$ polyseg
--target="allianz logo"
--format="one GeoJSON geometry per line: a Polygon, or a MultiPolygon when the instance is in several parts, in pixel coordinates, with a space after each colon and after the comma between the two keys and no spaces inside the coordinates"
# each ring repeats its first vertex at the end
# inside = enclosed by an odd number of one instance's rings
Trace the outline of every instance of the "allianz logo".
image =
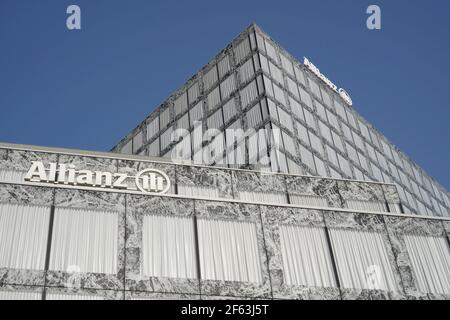
{"type": "Polygon", "coordinates": [[[351,98],[349,94],[347,93],[345,89],[341,88],[337,89],[339,88],[330,80],[323,74],[320,72],[319,68],[315,66],[312,62],[307,59],[309,58],[304,57],[304,65],[323,81],[333,90],[338,93],[345,102],[351,107],[353,103],[351,98]]]}
{"type": "Polygon", "coordinates": [[[30,182],[60,184],[74,186],[82,186],[102,188],[139,191],[143,193],[166,193],[170,188],[170,180],[166,173],[159,170],[150,168],[142,170],[134,176],[129,176],[124,173],[115,173],[98,171],[84,170],[77,170],[75,166],[71,164],[64,164],[50,163],[47,169],[42,161],[33,161],[30,168],[24,177],[24,180],[30,182]]]}

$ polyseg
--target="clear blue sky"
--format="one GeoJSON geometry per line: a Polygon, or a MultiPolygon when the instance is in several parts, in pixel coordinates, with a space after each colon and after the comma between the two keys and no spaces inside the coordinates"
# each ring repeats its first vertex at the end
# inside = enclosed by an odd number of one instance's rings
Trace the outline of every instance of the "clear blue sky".
{"type": "Polygon", "coordinates": [[[450,185],[449,121],[450,117],[450,0],[418,1],[397,0],[393,1],[322,0],[312,1],[223,1],[73,0],[0,0],[0,141],[18,143],[96,150],[108,150],[227,44],[230,40],[254,21],[297,58],[308,57],[333,81],[350,92],[356,109],[394,143],[448,189],[450,185]],[[67,31],[65,23],[68,4],[78,4],[82,11],[82,31],[67,31]],[[382,31],[369,31],[366,27],[366,9],[369,4],[378,4],[382,11],[382,31]]]}

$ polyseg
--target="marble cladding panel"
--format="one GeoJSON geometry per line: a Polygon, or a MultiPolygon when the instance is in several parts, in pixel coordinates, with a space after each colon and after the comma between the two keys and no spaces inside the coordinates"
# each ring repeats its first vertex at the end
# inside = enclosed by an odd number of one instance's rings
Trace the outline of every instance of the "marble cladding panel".
{"type": "Polygon", "coordinates": [[[0,164],[0,169],[4,169],[14,171],[28,171],[33,161],[39,161],[43,162],[46,167],[50,163],[54,163],[58,162],[58,155],[53,153],[49,153],[30,151],[24,151],[8,149],[6,161],[4,161],[4,155],[2,156],[3,160],[0,164]]]}
{"type": "Polygon", "coordinates": [[[443,224],[443,226],[447,234],[450,235],[450,221],[444,221],[443,224]]]}
{"type": "Polygon", "coordinates": [[[329,207],[340,208],[344,208],[344,203],[342,198],[339,192],[339,186],[337,180],[317,178],[313,177],[295,176],[286,176],[286,180],[287,188],[289,194],[304,195],[315,196],[322,197],[326,199],[329,207]]]}
{"type": "Polygon", "coordinates": [[[213,219],[250,222],[256,224],[257,241],[262,273],[262,282],[258,283],[201,279],[201,295],[220,296],[252,297],[257,298],[271,298],[271,287],[267,264],[267,259],[264,241],[263,231],[259,207],[255,205],[246,204],[208,201],[203,201],[195,200],[195,213],[198,219],[213,219]]]}
{"type": "Polygon", "coordinates": [[[45,271],[41,270],[30,270],[16,269],[0,268],[0,287],[11,285],[39,286],[43,286],[45,283],[45,271]]]}
{"type": "Polygon", "coordinates": [[[90,191],[71,189],[57,189],[55,193],[55,207],[66,207],[90,210],[101,210],[119,212],[125,212],[125,195],[120,193],[95,191],[90,191]]]}
{"type": "Polygon", "coordinates": [[[285,283],[284,273],[281,252],[281,246],[279,230],[280,226],[285,225],[290,225],[312,227],[325,227],[322,212],[317,210],[270,206],[260,206],[264,229],[264,233],[268,262],[270,276],[272,285],[273,297],[277,299],[319,300],[326,299],[340,299],[340,293],[338,288],[330,288],[308,287],[300,285],[289,285],[285,283]]]}
{"type": "Polygon", "coordinates": [[[217,190],[219,198],[233,199],[233,191],[231,171],[226,169],[209,168],[203,167],[180,165],[176,165],[176,177],[178,185],[209,188],[217,190]]]}
{"type": "Polygon", "coordinates": [[[386,226],[389,231],[393,233],[402,234],[414,234],[434,236],[445,236],[445,230],[440,220],[425,219],[421,218],[417,218],[394,216],[385,216],[386,226]]]}
{"type": "Polygon", "coordinates": [[[191,294],[175,293],[153,292],[125,291],[125,300],[200,300],[200,295],[191,294]]]}
{"type": "Polygon", "coordinates": [[[171,187],[167,194],[175,194],[176,177],[175,170],[175,165],[166,163],[149,162],[145,162],[126,160],[118,160],[118,172],[127,174],[129,176],[135,176],[139,172],[146,169],[154,169],[159,170],[165,173],[169,178],[171,185],[171,187]]]}
{"type": "MultiPolygon", "coordinates": [[[[46,290],[46,297],[49,295],[54,295],[52,300],[69,300],[73,296],[72,300],[82,300],[84,296],[88,301],[89,297],[98,298],[101,300],[124,300],[124,291],[112,290],[82,289],[84,288],[69,288],[48,287],[46,290]],[[60,298],[57,297],[60,295],[60,298]]],[[[48,300],[48,298],[45,299],[48,300]]]]}
{"type": "Polygon", "coordinates": [[[0,282],[0,292],[14,292],[27,293],[36,294],[36,297],[30,298],[32,297],[27,297],[27,300],[31,299],[36,300],[41,300],[44,289],[44,287],[40,286],[32,286],[12,285],[4,285],[0,282]]]}
{"type": "Polygon", "coordinates": [[[339,192],[341,196],[344,201],[349,200],[369,201],[374,202],[380,202],[384,203],[385,201],[382,185],[380,184],[369,183],[352,181],[344,180],[340,180],[342,181],[337,181],[339,192]]]}
{"type": "Polygon", "coordinates": [[[308,299],[311,300],[340,300],[341,298],[341,290],[337,288],[327,287],[329,288],[315,287],[309,287],[309,294],[308,299]]]}
{"type": "Polygon", "coordinates": [[[60,207],[73,208],[89,210],[103,210],[113,212],[117,212],[119,216],[118,223],[118,244],[117,261],[118,265],[116,274],[88,273],[73,273],[61,271],[48,270],[46,277],[46,285],[52,287],[57,287],[89,289],[118,290],[123,290],[125,267],[125,195],[111,192],[96,192],[90,191],[58,189],[55,194],[55,206],[60,207]]]}
{"type": "Polygon", "coordinates": [[[443,227],[445,230],[447,237],[447,238],[450,243],[450,221],[444,221],[443,223],[442,221],[443,227]]]}
{"type": "Polygon", "coordinates": [[[273,300],[271,299],[260,298],[248,297],[243,297],[225,296],[213,296],[203,295],[199,298],[202,300],[273,300]]]}
{"type": "Polygon", "coordinates": [[[48,206],[53,205],[53,195],[54,189],[50,188],[41,187],[25,186],[9,184],[0,184],[0,202],[5,203],[25,205],[48,206]]]}
{"type": "Polygon", "coordinates": [[[178,199],[165,197],[128,195],[127,200],[126,247],[126,280],[125,282],[126,290],[146,292],[152,292],[164,294],[172,293],[181,294],[200,294],[199,288],[200,284],[198,279],[158,277],[142,276],[141,271],[142,263],[141,259],[142,253],[142,237],[143,219],[144,215],[149,214],[168,216],[193,217],[194,213],[194,204],[192,200],[184,199],[178,199]]]}
{"type": "Polygon", "coordinates": [[[73,155],[65,155],[63,154],[59,156],[59,164],[74,165],[76,170],[81,170],[100,171],[104,172],[117,173],[117,161],[119,160],[106,158],[96,157],[81,156],[73,155]]]}
{"type": "Polygon", "coordinates": [[[428,294],[428,299],[433,300],[450,300],[450,294],[428,294]]]}
{"type": "Polygon", "coordinates": [[[9,165],[8,158],[8,154],[9,150],[8,149],[4,149],[0,148],[0,170],[3,169],[7,169],[9,165]]]}
{"type": "Polygon", "coordinates": [[[445,231],[441,221],[436,220],[415,218],[392,216],[384,216],[386,226],[392,246],[394,255],[400,274],[406,295],[407,295],[408,299],[429,299],[427,293],[422,292],[417,288],[416,279],[405,243],[404,235],[412,234],[416,234],[428,236],[445,236],[445,231]]]}
{"type": "Polygon", "coordinates": [[[322,212],[318,210],[305,209],[299,208],[284,207],[272,206],[266,206],[260,205],[264,226],[266,228],[270,226],[285,224],[301,226],[305,226],[324,227],[324,222],[322,212]]]}
{"type": "Polygon", "coordinates": [[[387,202],[392,203],[400,203],[400,199],[395,185],[382,185],[383,193],[384,191],[384,196],[387,202]]]}
{"type": "Polygon", "coordinates": [[[392,297],[390,292],[388,292],[381,290],[377,290],[357,289],[341,289],[342,291],[342,300],[391,300],[392,298],[393,296],[400,297],[394,293],[392,293],[392,297]]]}
{"type": "Polygon", "coordinates": [[[237,171],[232,171],[233,187],[235,194],[235,198],[239,200],[239,192],[243,191],[250,192],[272,193],[279,194],[286,194],[286,187],[285,178],[283,175],[279,175],[257,171],[253,172],[236,170],[237,171]]]}
{"type": "Polygon", "coordinates": [[[383,216],[379,214],[351,213],[347,212],[329,211],[325,211],[324,216],[327,227],[331,228],[350,229],[364,231],[386,232],[384,224],[383,216]]]}

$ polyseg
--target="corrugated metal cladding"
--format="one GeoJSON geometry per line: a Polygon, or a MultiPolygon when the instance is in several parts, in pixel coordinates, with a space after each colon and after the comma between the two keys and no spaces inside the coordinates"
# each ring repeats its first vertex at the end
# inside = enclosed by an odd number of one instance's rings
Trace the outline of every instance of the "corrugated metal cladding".
{"type": "Polygon", "coordinates": [[[222,99],[222,100],[226,100],[231,94],[233,92],[236,90],[236,84],[235,75],[233,74],[229,75],[222,83],[221,81],[220,88],[222,99]]]}
{"type": "Polygon", "coordinates": [[[174,107],[175,115],[178,115],[182,113],[187,110],[188,104],[187,97],[187,93],[185,92],[183,92],[178,98],[174,100],[174,107]]]}
{"type": "Polygon", "coordinates": [[[242,60],[247,56],[249,55],[251,51],[249,39],[247,38],[246,37],[243,41],[238,44],[234,50],[235,55],[237,63],[238,63],[242,60]]]}
{"type": "Polygon", "coordinates": [[[207,119],[207,125],[209,129],[217,129],[223,126],[223,121],[222,110],[220,109],[217,111],[207,119]]]}
{"type": "Polygon", "coordinates": [[[210,89],[217,83],[218,79],[217,67],[215,64],[209,71],[204,74],[203,79],[204,88],[207,92],[210,89]]]}
{"type": "Polygon", "coordinates": [[[151,140],[153,137],[159,133],[159,117],[156,117],[148,123],[147,128],[147,140],[151,140]]]}
{"type": "Polygon", "coordinates": [[[258,97],[258,91],[256,81],[254,80],[241,90],[240,94],[241,96],[241,102],[243,107],[247,106],[258,97]]]}
{"type": "Polygon", "coordinates": [[[230,99],[223,107],[224,121],[226,124],[230,120],[237,114],[236,103],[235,99],[230,99]]]}

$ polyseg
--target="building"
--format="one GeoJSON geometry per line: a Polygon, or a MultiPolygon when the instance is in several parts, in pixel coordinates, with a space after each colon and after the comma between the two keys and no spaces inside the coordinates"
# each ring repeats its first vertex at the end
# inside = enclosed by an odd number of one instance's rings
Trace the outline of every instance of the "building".
{"type": "Polygon", "coordinates": [[[450,199],[448,191],[420,168],[352,108],[348,94],[339,89],[306,59],[301,64],[256,25],[251,25],[179,89],[113,148],[113,152],[192,160],[196,163],[229,167],[235,167],[327,177],[395,183],[401,200],[401,212],[423,215],[450,216],[450,199]],[[241,128],[246,134],[232,134],[241,128]]]}
{"type": "Polygon", "coordinates": [[[306,59],[301,65],[255,25],[251,25],[207,65],[108,153],[8,144],[0,144],[0,299],[126,299],[450,299],[450,225],[448,192],[411,161],[359,115],[351,106],[352,100],[345,90],[339,89],[306,59]]]}
{"type": "Polygon", "coordinates": [[[158,158],[6,144],[0,144],[0,299],[242,299],[246,298],[281,299],[450,299],[450,218],[412,215],[396,212],[400,199],[395,186],[391,184],[258,171],[195,165],[158,158]]]}

